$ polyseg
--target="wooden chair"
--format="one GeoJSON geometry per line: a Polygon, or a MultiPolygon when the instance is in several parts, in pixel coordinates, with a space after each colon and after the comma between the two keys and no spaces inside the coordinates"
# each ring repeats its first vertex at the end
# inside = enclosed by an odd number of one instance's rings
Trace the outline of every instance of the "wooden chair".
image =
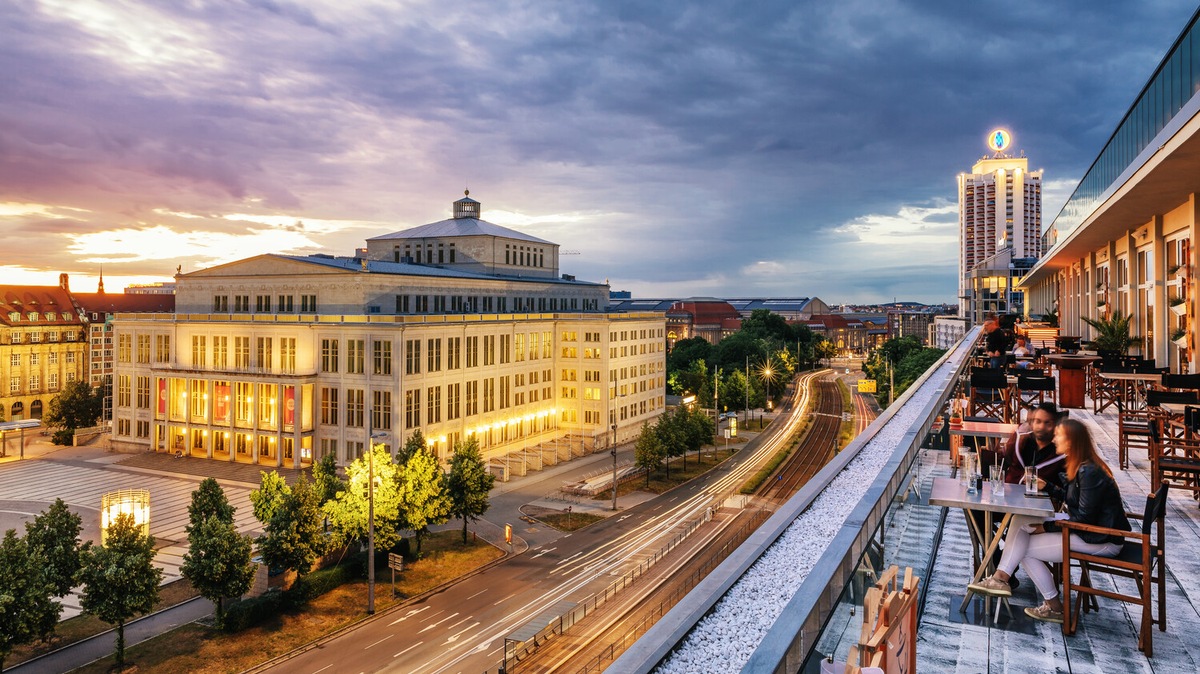
{"type": "MultiPolygon", "coordinates": [[[[1118,432],[1119,436],[1118,449],[1120,468],[1125,469],[1128,465],[1128,456],[1132,450],[1141,449],[1146,450],[1148,459],[1151,453],[1151,411],[1164,403],[1200,404],[1197,391],[1167,391],[1152,389],[1145,392],[1146,407],[1142,409],[1127,409],[1122,402],[1118,401],[1118,432]]],[[[1166,426],[1160,425],[1159,429],[1162,436],[1178,435],[1169,431],[1169,420],[1166,426]]]]}
{"type": "Polygon", "coordinates": [[[1002,370],[973,372],[970,377],[970,390],[967,414],[973,416],[988,416],[998,418],[1007,423],[1011,421],[1011,405],[1007,377],[1002,370]]]}
{"type": "Polygon", "coordinates": [[[1092,597],[1098,595],[1141,606],[1141,622],[1137,647],[1148,657],[1152,657],[1152,625],[1157,624],[1161,632],[1166,630],[1165,508],[1167,497],[1167,484],[1163,483],[1154,494],[1148,496],[1143,514],[1127,513],[1129,520],[1141,520],[1140,531],[1128,532],[1065,520],[1061,522],[1063,549],[1062,579],[1064,616],[1063,634],[1075,634],[1081,609],[1085,613],[1090,610],[1088,604],[1080,600],[1085,596],[1092,597]],[[1116,557],[1102,557],[1071,549],[1070,534],[1083,532],[1093,532],[1122,537],[1126,541],[1116,557]],[[1138,591],[1136,595],[1095,588],[1091,582],[1094,573],[1102,573],[1134,580],[1138,591]],[[1080,567],[1080,582],[1073,585],[1070,571],[1072,561],[1080,567]],[[1152,606],[1153,596],[1152,588],[1155,584],[1158,589],[1157,620],[1152,606]],[[1073,603],[1072,590],[1077,594],[1073,603]]]}
{"type": "Polygon", "coordinates": [[[1057,404],[1056,383],[1053,377],[1025,375],[1018,375],[1017,392],[1016,402],[1018,406],[1017,422],[1021,421],[1021,411],[1030,412],[1043,402],[1050,401],[1057,404]]]}
{"type": "Polygon", "coordinates": [[[1200,437],[1189,430],[1174,425],[1169,415],[1151,410],[1150,447],[1151,479],[1153,484],[1166,483],[1172,487],[1190,492],[1194,498],[1200,498],[1200,437]]]}
{"type": "Polygon", "coordinates": [[[1169,390],[1200,390],[1200,374],[1168,374],[1163,374],[1162,383],[1162,388],[1169,390]]]}
{"type": "Polygon", "coordinates": [[[1125,381],[1105,379],[1102,375],[1106,373],[1132,373],[1134,370],[1133,366],[1102,363],[1098,369],[1093,375],[1091,395],[1093,403],[1093,413],[1098,414],[1110,407],[1115,406],[1123,399],[1125,390],[1125,381]]]}

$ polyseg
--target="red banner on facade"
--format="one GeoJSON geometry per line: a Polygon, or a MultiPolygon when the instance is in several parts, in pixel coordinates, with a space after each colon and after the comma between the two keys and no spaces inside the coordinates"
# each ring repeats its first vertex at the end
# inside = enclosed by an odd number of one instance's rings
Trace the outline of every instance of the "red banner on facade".
{"type": "Polygon", "coordinates": [[[214,421],[227,422],[229,418],[230,398],[230,388],[228,384],[215,383],[214,388],[215,401],[214,408],[214,421]]]}
{"type": "Polygon", "coordinates": [[[291,386],[284,386],[284,412],[283,425],[293,425],[295,413],[295,388],[291,386]]]}
{"type": "Polygon", "coordinates": [[[158,415],[165,415],[167,410],[167,380],[164,378],[157,378],[158,400],[158,415]]]}

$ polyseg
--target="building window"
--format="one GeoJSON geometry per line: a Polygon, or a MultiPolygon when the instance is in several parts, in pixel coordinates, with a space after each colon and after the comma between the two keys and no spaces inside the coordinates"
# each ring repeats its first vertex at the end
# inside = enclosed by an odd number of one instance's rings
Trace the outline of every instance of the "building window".
{"type": "Polygon", "coordinates": [[[150,376],[138,376],[136,380],[136,405],[138,409],[150,409],[150,376]]]}
{"type": "Polygon", "coordinates": [[[170,335],[155,335],[155,362],[160,363],[170,363],[170,335]]]}
{"type": "Polygon", "coordinates": [[[339,340],[335,339],[321,339],[321,372],[337,373],[338,369],[338,362],[339,340]]]}
{"type": "Polygon", "coordinates": [[[273,338],[267,337],[257,337],[256,341],[255,366],[265,370],[272,368],[273,358],[273,338]]]}
{"type": "Polygon", "coordinates": [[[322,387],[321,392],[321,423],[325,425],[338,425],[338,397],[339,389],[331,387],[322,387]]]}
{"type": "Polygon", "coordinates": [[[234,312],[239,313],[248,313],[250,309],[249,296],[247,295],[236,295],[234,298],[234,312]]]}
{"type": "Polygon", "coordinates": [[[250,337],[235,336],[235,349],[234,353],[235,361],[235,368],[246,369],[250,367],[250,337]]]}
{"type": "Polygon", "coordinates": [[[317,295],[301,295],[301,312],[306,313],[317,313],[317,295]]]}
{"type": "Polygon", "coordinates": [[[117,406],[122,407],[131,407],[132,394],[131,377],[128,375],[119,375],[117,379],[117,406]]]}
{"type": "Polygon", "coordinates": [[[255,311],[258,313],[271,313],[271,296],[267,295],[266,296],[260,295],[256,297],[255,311]]]}
{"type": "Polygon", "coordinates": [[[441,387],[429,387],[427,391],[427,423],[432,424],[441,422],[441,387]]]}
{"type": "Polygon", "coordinates": [[[227,295],[213,296],[212,312],[217,313],[228,313],[229,309],[229,299],[227,295]]]}
{"type": "Polygon", "coordinates": [[[446,417],[448,421],[460,418],[460,413],[461,383],[447,384],[447,394],[446,417]]]}
{"type": "Polygon", "coordinates": [[[406,428],[415,428],[420,426],[420,410],[421,398],[419,389],[405,391],[405,424],[406,428]]]}
{"type": "Polygon", "coordinates": [[[146,364],[150,363],[151,347],[151,340],[149,335],[136,335],[136,362],[140,364],[146,364]]]}
{"type": "Polygon", "coordinates": [[[280,371],[286,373],[294,373],[296,369],[296,338],[280,338],[281,345],[280,362],[280,371]]]}
{"type": "Polygon", "coordinates": [[[406,359],[405,366],[405,373],[409,375],[420,373],[421,343],[420,339],[406,340],[405,345],[405,355],[406,359]]]}
{"type": "Polygon", "coordinates": [[[21,364],[21,355],[13,352],[10,356],[10,367],[19,367],[21,364]]]}
{"type": "Polygon", "coordinates": [[[294,297],[290,295],[278,295],[277,310],[280,313],[290,313],[294,312],[294,297]]]}
{"type": "Polygon", "coordinates": [[[469,416],[477,415],[479,412],[479,400],[478,381],[466,381],[466,415],[469,416]]]}
{"type": "Polygon", "coordinates": [[[479,340],[478,336],[468,336],[466,339],[466,368],[478,367],[479,363],[479,340]]]}
{"type": "Polygon", "coordinates": [[[390,391],[373,391],[372,420],[372,429],[390,429],[392,425],[392,400],[390,391]]]}
{"type": "Polygon", "coordinates": [[[373,342],[373,372],[377,375],[391,375],[392,371],[392,342],[388,340],[383,341],[377,340],[373,342]]]}
{"type": "Polygon", "coordinates": [[[495,365],[495,335],[485,335],[483,339],[483,366],[495,365]]]}
{"type": "Polygon", "coordinates": [[[346,425],[349,427],[362,427],[364,419],[364,391],[360,389],[347,389],[346,416],[346,425]]]}
{"type": "Polygon", "coordinates": [[[193,367],[202,368],[206,367],[206,336],[194,335],[192,338],[192,363],[193,367]]]}
{"type": "Polygon", "coordinates": [[[456,370],[461,368],[461,337],[451,337],[446,340],[447,344],[446,365],[448,370],[456,370]]]}
{"type": "Polygon", "coordinates": [[[431,339],[428,340],[428,372],[437,372],[441,371],[442,339],[431,339]]]}
{"type": "Polygon", "coordinates": [[[55,372],[50,372],[47,377],[48,381],[48,390],[51,392],[57,391],[59,387],[59,374],[55,372]]]}
{"type": "Polygon", "coordinates": [[[228,368],[228,336],[215,336],[213,342],[213,367],[219,369],[224,369],[228,368]]]}
{"type": "Polygon", "coordinates": [[[365,343],[363,339],[352,340],[347,340],[348,353],[347,364],[347,373],[352,374],[363,374],[365,365],[365,343]]]}
{"type": "Polygon", "coordinates": [[[487,413],[495,410],[495,378],[487,378],[483,380],[483,412],[487,413]]]}
{"type": "MultiPolygon", "coordinates": [[[[131,362],[132,356],[132,344],[131,335],[124,334],[118,336],[118,362],[125,363],[131,362]]],[[[51,341],[57,341],[57,333],[51,333],[56,338],[51,341]]]]}

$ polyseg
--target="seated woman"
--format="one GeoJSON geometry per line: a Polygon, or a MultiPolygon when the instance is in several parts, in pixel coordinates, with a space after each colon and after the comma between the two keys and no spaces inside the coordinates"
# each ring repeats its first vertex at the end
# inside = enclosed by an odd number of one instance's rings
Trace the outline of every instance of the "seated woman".
{"type": "MultiPolygon", "coordinates": [[[[1055,431],[1054,444],[1057,452],[1066,456],[1066,485],[1065,494],[1056,486],[1039,479],[1039,488],[1044,488],[1054,497],[1062,497],[1070,520],[1129,531],[1130,525],[1126,517],[1118,488],[1109,468],[1098,454],[1086,428],[1076,419],[1061,420],[1055,431]]],[[[1062,606],[1055,580],[1046,562],[1061,562],[1063,549],[1061,531],[1053,520],[1040,524],[1030,524],[1010,529],[1005,539],[1005,548],[999,566],[993,575],[969,586],[972,591],[993,596],[1012,596],[1008,580],[1019,563],[1033,581],[1044,600],[1040,606],[1025,608],[1025,613],[1034,619],[1062,623],[1062,606]]],[[[1102,556],[1115,556],[1122,548],[1122,539],[1111,540],[1108,535],[1087,532],[1071,535],[1071,548],[1102,556]]]]}

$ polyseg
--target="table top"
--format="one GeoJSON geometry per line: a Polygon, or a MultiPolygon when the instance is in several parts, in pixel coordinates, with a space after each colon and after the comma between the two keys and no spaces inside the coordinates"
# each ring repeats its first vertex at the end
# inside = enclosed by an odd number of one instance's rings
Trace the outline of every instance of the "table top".
{"type": "Polygon", "coordinates": [[[1157,406],[1175,415],[1184,415],[1186,407],[1200,407],[1200,403],[1175,403],[1165,402],[1163,403],[1159,403],[1157,406]]]}
{"type": "Polygon", "coordinates": [[[931,505],[1041,517],[1051,518],[1055,513],[1051,500],[1046,497],[1026,497],[1022,484],[1005,484],[1005,493],[993,495],[986,479],[980,492],[975,494],[967,494],[967,488],[958,478],[944,477],[934,477],[929,501],[931,505]]]}
{"type": "Polygon", "coordinates": [[[1004,438],[1011,436],[1017,429],[1019,425],[1010,423],[979,421],[963,421],[960,427],[950,426],[949,431],[950,435],[983,437],[1004,438]]]}
{"type": "Polygon", "coordinates": [[[1138,373],[1116,372],[1099,372],[1098,375],[1102,378],[1112,380],[1143,381],[1161,382],[1162,373],[1138,373]]]}
{"type": "Polygon", "coordinates": [[[1055,354],[1049,354],[1045,356],[1048,361],[1054,364],[1067,369],[1081,369],[1093,362],[1099,360],[1099,356],[1091,355],[1055,354]]]}

